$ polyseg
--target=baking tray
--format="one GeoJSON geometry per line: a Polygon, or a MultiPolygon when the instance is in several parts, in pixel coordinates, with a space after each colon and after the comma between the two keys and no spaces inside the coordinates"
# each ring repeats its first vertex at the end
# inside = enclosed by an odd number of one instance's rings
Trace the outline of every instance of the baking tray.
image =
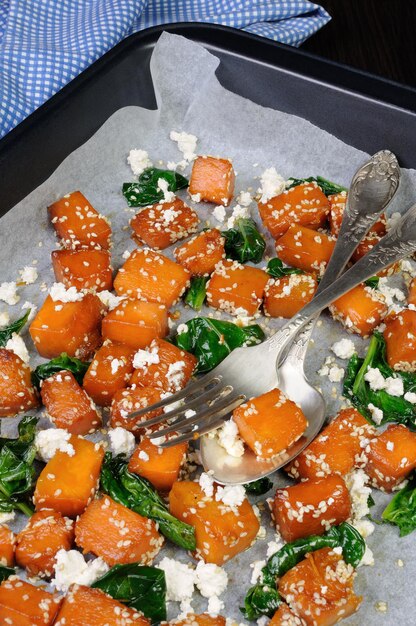
{"type": "Polygon", "coordinates": [[[149,65],[152,52],[162,30],[182,35],[203,45],[222,60],[217,73],[224,87],[259,104],[303,117],[349,144],[368,153],[387,147],[396,153],[403,167],[416,167],[416,120],[416,90],[321,58],[306,52],[228,27],[209,24],[183,23],[146,29],[125,39],[38,109],[0,141],[0,215],[2,215],[50,176],[64,158],[90,138],[112,113],[124,106],[133,105],[154,109],[155,101],[149,65]]]}

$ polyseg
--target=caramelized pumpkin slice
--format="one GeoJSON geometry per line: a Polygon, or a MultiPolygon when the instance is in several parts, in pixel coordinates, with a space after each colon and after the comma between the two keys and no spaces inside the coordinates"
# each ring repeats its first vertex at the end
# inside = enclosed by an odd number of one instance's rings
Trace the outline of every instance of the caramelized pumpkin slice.
{"type": "Polygon", "coordinates": [[[376,435],[376,430],[355,408],[349,408],[340,411],[338,415],[321,432],[285,469],[295,479],[322,478],[330,474],[339,474],[343,476],[355,468],[362,467],[364,462],[363,456],[366,440],[370,439],[376,435]]]}
{"type": "Polygon", "coordinates": [[[290,542],[311,535],[321,535],[333,525],[337,525],[347,520],[351,513],[351,499],[343,478],[337,475],[330,475],[323,479],[307,480],[293,486],[280,489],[277,489],[273,505],[273,512],[276,525],[285,541],[290,542]]]}
{"type": "Polygon", "coordinates": [[[408,476],[416,467],[416,433],[412,432],[404,426],[395,424],[396,425],[389,425],[385,431],[376,438],[372,439],[366,451],[367,455],[367,462],[365,471],[371,479],[373,485],[389,493],[408,476]]]}
{"type": "Polygon", "coordinates": [[[129,471],[144,477],[149,480],[156,489],[167,493],[179,476],[180,470],[186,458],[186,454],[188,447],[188,442],[181,443],[166,449],[160,448],[156,445],[148,437],[143,437],[130,459],[128,467],[129,471]]]}
{"type": "Polygon", "coordinates": [[[105,250],[86,249],[76,250],[64,250],[56,250],[52,252],[52,263],[56,280],[64,284],[66,288],[74,287],[78,290],[87,289],[91,289],[98,292],[104,290],[112,290],[112,270],[110,253],[105,250]]]}
{"type": "Polygon", "coordinates": [[[317,289],[318,283],[316,277],[311,274],[303,273],[305,274],[292,274],[281,278],[269,279],[265,289],[263,306],[265,315],[271,317],[290,319],[312,299],[317,289]]]}
{"type": "Polygon", "coordinates": [[[133,231],[132,238],[138,245],[145,244],[155,249],[161,250],[166,248],[177,241],[182,239],[195,232],[199,223],[199,219],[195,211],[187,205],[180,198],[175,198],[173,202],[165,202],[156,204],[143,208],[131,219],[130,224],[133,231]]]}
{"type": "Polygon", "coordinates": [[[0,565],[10,567],[14,567],[15,555],[16,538],[14,534],[6,525],[0,524],[0,565]]]}
{"type": "Polygon", "coordinates": [[[117,307],[107,313],[102,322],[102,333],[104,338],[116,343],[120,343],[136,349],[144,348],[149,345],[154,338],[159,337],[163,337],[167,334],[168,328],[168,315],[165,305],[137,300],[131,299],[123,300],[117,307]]]}
{"type": "Polygon", "coordinates": [[[126,295],[131,298],[162,304],[169,308],[180,298],[189,284],[189,272],[177,263],[160,254],[149,249],[135,249],[119,271],[114,281],[114,289],[118,295],[126,295]]]}
{"type": "MultiPolygon", "coordinates": [[[[337,194],[332,195],[328,197],[330,205],[330,210],[329,219],[331,234],[338,236],[341,226],[347,199],[347,192],[344,191],[337,194]]],[[[381,235],[382,237],[386,231],[386,225],[387,221],[384,212],[371,228],[368,233],[381,235]]]]}
{"type": "Polygon", "coordinates": [[[283,235],[292,224],[299,224],[314,230],[323,227],[330,210],[330,206],[329,201],[318,185],[314,182],[297,185],[287,190],[263,203],[258,204],[259,213],[264,224],[271,234],[273,238],[277,239],[283,235]]]}
{"type": "Polygon", "coordinates": [[[0,417],[11,417],[17,414],[38,407],[39,401],[35,390],[32,385],[30,368],[23,362],[21,358],[8,349],[0,348],[0,417]]]}
{"type": "Polygon", "coordinates": [[[307,626],[307,622],[300,617],[296,615],[291,610],[288,605],[282,602],[278,609],[269,622],[269,626],[307,626]]]}
{"type": "Polygon", "coordinates": [[[77,436],[72,436],[69,441],[75,451],[73,455],[58,450],[41,472],[37,481],[34,496],[35,510],[51,509],[62,514],[63,516],[74,517],[81,514],[95,494],[98,484],[104,451],[102,446],[77,436]]]}
{"type": "Polygon", "coordinates": [[[135,357],[135,364],[136,368],[131,379],[131,384],[140,387],[155,387],[163,391],[174,393],[185,387],[192,375],[196,365],[197,360],[195,356],[185,351],[162,339],[154,339],[146,351],[139,351],[135,357]]]}
{"type": "Polygon", "coordinates": [[[62,371],[54,374],[42,382],[41,393],[42,401],[51,420],[57,427],[65,429],[72,434],[82,435],[93,432],[101,426],[102,420],[93,402],[79,384],[72,373],[68,371],[62,371]]]}
{"type": "Polygon", "coordinates": [[[323,233],[298,225],[292,224],[280,238],[276,240],[276,248],[277,256],[286,264],[293,267],[298,268],[306,272],[315,272],[321,275],[325,270],[326,266],[332,254],[335,244],[335,239],[323,233]]]}
{"type": "Polygon", "coordinates": [[[133,369],[133,361],[134,349],[125,345],[106,342],[96,353],[83,379],[83,385],[84,389],[94,402],[100,406],[109,406],[117,390],[123,389],[128,385],[133,369]]]}
{"type": "Polygon", "coordinates": [[[225,258],[225,240],[218,229],[214,228],[202,232],[195,236],[185,243],[175,249],[174,254],[177,262],[179,263],[193,275],[208,275],[213,272],[217,263],[221,260],[225,258]]]}
{"type": "Polygon", "coordinates": [[[241,405],[233,411],[233,419],[237,426],[241,437],[254,453],[261,458],[270,458],[284,451],[302,436],[307,427],[308,423],[302,411],[294,402],[290,400],[278,389],[274,389],[241,405]]]}
{"type": "Polygon", "coordinates": [[[138,418],[128,418],[129,413],[140,410],[160,401],[162,397],[161,390],[151,387],[138,387],[134,386],[127,389],[117,391],[114,395],[111,406],[110,421],[111,428],[121,427],[137,435],[143,432],[142,422],[149,420],[162,414],[164,409],[159,409],[149,412],[138,418]]]}
{"type": "Polygon", "coordinates": [[[199,156],[194,162],[189,185],[189,193],[193,196],[197,196],[194,200],[211,202],[219,205],[228,206],[232,199],[234,191],[235,176],[232,164],[229,159],[217,158],[210,156],[199,156]]]}
{"type": "Polygon", "coordinates": [[[215,616],[215,617],[208,614],[207,613],[199,614],[190,613],[185,617],[181,619],[177,619],[166,622],[162,622],[161,624],[166,626],[168,624],[172,626],[225,626],[226,622],[225,618],[219,615],[215,616]]]}
{"type": "Polygon", "coordinates": [[[416,311],[408,309],[406,309],[396,314],[389,315],[385,321],[386,327],[383,333],[383,336],[386,342],[386,354],[388,363],[395,371],[416,372],[416,311]]]}
{"type": "Polygon", "coordinates": [[[21,580],[16,577],[11,578],[2,582],[0,586],[0,623],[5,626],[7,625],[16,626],[52,626],[59,609],[62,599],[55,595],[45,591],[41,588],[33,585],[21,580]]]}
{"type": "Polygon", "coordinates": [[[222,310],[232,315],[244,315],[253,316],[257,313],[262,301],[265,287],[268,280],[268,275],[262,270],[246,265],[241,264],[236,261],[225,260],[218,263],[207,285],[207,303],[214,308],[222,310]]]}
{"type": "Polygon", "coordinates": [[[306,558],[292,568],[279,580],[278,591],[289,603],[291,608],[309,625],[320,626],[330,626],[356,612],[363,599],[355,595],[353,587],[354,571],[351,565],[346,564],[340,555],[327,547],[307,554],[306,558]]]}
{"type": "Polygon", "coordinates": [[[55,558],[59,549],[70,550],[74,540],[73,520],[63,516],[58,512],[51,510],[41,510],[33,514],[27,525],[17,536],[16,561],[19,566],[26,569],[28,576],[50,577],[54,574],[55,558]]]}
{"type": "Polygon", "coordinates": [[[215,494],[211,497],[206,496],[198,483],[190,481],[180,481],[174,483],[169,494],[170,511],[174,516],[195,527],[197,551],[196,556],[207,562],[221,565],[236,555],[250,547],[258,532],[260,524],[249,501],[245,498],[240,506],[231,507],[215,499],[215,494]]]}
{"type": "Polygon", "coordinates": [[[100,590],[84,586],[73,585],[64,599],[56,621],[53,626],[129,626],[134,623],[140,626],[149,626],[150,622],[143,615],[112,598],[100,590]]]}
{"type": "Polygon", "coordinates": [[[333,318],[341,322],[348,332],[355,333],[367,338],[371,333],[382,321],[387,313],[388,308],[385,302],[384,296],[376,290],[364,284],[360,284],[336,300],[329,308],[333,318]]]}
{"type": "Polygon", "coordinates": [[[91,552],[97,556],[101,556],[110,566],[129,563],[138,562],[144,565],[150,565],[160,550],[164,540],[158,532],[155,522],[136,513],[105,495],[104,497],[92,501],[77,521],[75,529],[75,538],[77,545],[83,549],[84,553],[91,552]]]}
{"type": "Polygon", "coordinates": [[[48,295],[31,324],[29,330],[37,351],[41,356],[51,359],[57,357],[64,351],[70,356],[74,356],[82,360],[89,360],[101,342],[101,336],[100,329],[103,306],[100,300],[96,295],[88,293],[80,300],[72,302],[65,302],[55,301],[48,295]]]}
{"type": "Polygon", "coordinates": [[[77,191],[68,194],[48,207],[49,217],[54,228],[64,247],[74,249],[82,247],[99,248],[106,250],[110,248],[111,228],[107,219],[96,211],[81,192],[77,191]]]}

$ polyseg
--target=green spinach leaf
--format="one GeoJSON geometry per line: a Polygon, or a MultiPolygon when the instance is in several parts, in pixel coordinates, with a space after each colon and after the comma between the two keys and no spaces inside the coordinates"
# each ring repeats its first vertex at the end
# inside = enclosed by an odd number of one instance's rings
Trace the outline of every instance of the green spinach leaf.
{"type": "Polygon", "coordinates": [[[200,276],[196,276],[191,279],[191,283],[189,288],[185,296],[184,301],[195,310],[200,310],[205,300],[206,296],[206,285],[210,277],[200,276]]]}
{"type": "Polygon", "coordinates": [[[16,574],[15,569],[13,568],[2,565],[0,565],[0,582],[2,582],[6,580],[11,576],[16,574]]]}
{"type": "Polygon", "coordinates": [[[0,347],[4,347],[11,338],[14,333],[19,334],[22,329],[25,325],[30,315],[31,309],[28,309],[25,315],[8,326],[0,330],[0,347]]]}
{"type": "Polygon", "coordinates": [[[373,288],[377,288],[379,283],[380,278],[377,276],[373,276],[365,281],[365,284],[370,287],[373,288]]]}
{"type": "Polygon", "coordinates": [[[278,258],[272,258],[268,263],[266,268],[266,272],[271,276],[276,278],[280,278],[292,274],[301,274],[304,272],[299,269],[288,267],[284,267],[282,261],[278,258]]]}
{"type": "Polygon", "coordinates": [[[416,529],[416,480],[414,476],[413,479],[403,488],[395,494],[390,502],[383,512],[381,517],[384,521],[398,526],[400,533],[400,537],[406,536],[416,529]]]}
{"type": "Polygon", "coordinates": [[[320,176],[315,177],[311,177],[302,179],[293,178],[291,177],[288,181],[290,184],[286,187],[289,189],[293,187],[297,186],[303,183],[316,182],[326,196],[328,196],[339,193],[343,191],[347,191],[347,188],[339,185],[324,178],[320,176]]]}
{"type": "Polygon", "coordinates": [[[255,481],[243,485],[247,493],[254,495],[262,495],[268,492],[273,486],[273,482],[267,477],[263,477],[255,481]]]}
{"type": "Polygon", "coordinates": [[[258,230],[254,220],[250,218],[240,218],[236,220],[234,228],[222,232],[222,236],[225,238],[225,250],[227,258],[244,263],[250,261],[254,263],[259,263],[262,259],[266,247],[266,243],[264,238],[258,230]]]}
{"type": "Polygon", "coordinates": [[[38,365],[32,373],[32,382],[39,390],[41,382],[59,371],[66,370],[72,373],[79,384],[82,385],[83,379],[90,363],[81,361],[77,358],[68,356],[66,353],[61,353],[61,355],[44,364],[38,365]]]}
{"type": "Polygon", "coordinates": [[[168,183],[168,190],[174,192],[188,186],[188,181],[185,177],[178,173],[170,170],[165,170],[154,168],[146,168],[136,182],[124,183],[122,189],[124,195],[130,207],[137,207],[150,205],[156,203],[164,197],[163,191],[158,188],[158,179],[165,179],[168,183]]]}

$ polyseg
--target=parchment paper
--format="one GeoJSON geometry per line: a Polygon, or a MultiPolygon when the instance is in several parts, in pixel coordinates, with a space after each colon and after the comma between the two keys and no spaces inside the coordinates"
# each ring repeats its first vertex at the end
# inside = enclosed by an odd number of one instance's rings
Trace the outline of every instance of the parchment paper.
{"type": "MultiPolygon", "coordinates": [[[[91,139],[64,160],[52,176],[0,220],[0,247],[1,281],[18,279],[18,270],[35,262],[40,275],[36,284],[19,288],[20,302],[12,308],[0,302],[0,311],[8,309],[12,319],[16,319],[25,300],[40,305],[54,279],[49,255],[57,246],[53,230],[47,219],[46,206],[66,193],[80,189],[98,210],[111,219],[114,233],[113,264],[116,270],[123,262],[122,252],[133,249],[128,222],[135,210],[127,208],[121,192],[122,183],[133,179],[125,158],[132,147],[146,149],[154,164],[162,166],[169,161],[180,161],[182,156],[168,135],[172,129],[195,134],[199,138],[197,152],[231,157],[237,174],[236,193],[247,189],[258,190],[260,173],[273,165],[283,177],[321,175],[346,185],[366,155],[303,119],[257,105],[224,89],[214,74],[220,61],[198,45],[181,37],[164,33],[154,51],[151,66],[158,104],[157,112],[134,107],[123,108],[110,117],[91,139]]],[[[411,626],[415,624],[416,600],[412,580],[416,571],[413,559],[416,555],[415,534],[399,540],[396,528],[378,525],[368,542],[374,553],[376,566],[360,568],[356,581],[357,591],[365,596],[360,612],[344,621],[346,626],[366,625],[411,626]],[[379,601],[388,602],[388,613],[376,612],[375,603],[379,601]],[[404,567],[397,566],[398,559],[402,559],[404,567]]],[[[266,558],[267,543],[274,535],[269,513],[263,513],[263,524],[267,530],[267,540],[259,540],[253,548],[231,560],[225,567],[229,576],[228,590],[222,597],[226,606],[223,614],[238,621],[244,621],[239,610],[251,578],[250,562],[266,558]]],[[[307,371],[311,381],[325,389],[329,415],[334,415],[341,402],[339,384],[330,383],[317,374],[334,341],[347,335],[341,326],[334,323],[324,313],[321,326],[315,330],[315,343],[307,357],[307,371]]],[[[401,211],[409,206],[416,195],[416,171],[403,171],[401,189],[390,211],[401,211]]],[[[204,227],[206,219],[213,225],[219,225],[211,215],[212,205],[195,205],[204,227]]],[[[375,519],[379,516],[389,498],[374,490],[377,505],[371,510],[375,519]]],[[[2,433],[15,436],[17,420],[1,420],[2,433]]],[[[189,560],[185,553],[166,546],[161,555],[169,555],[184,561],[189,560]]],[[[193,604],[196,611],[206,610],[206,601],[195,592],[193,604]]],[[[35,353],[30,339],[26,333],[27,344],[31,349],[31,366],[43,361],[35,353]]],[[[288,484],[288,479],[280,473],[274,477],[276,485],[288,484]]],[[[179,606],[173,602],[169,608],[170,618],[178,614],[179,606]]],[[[366,342],[354,336],[355,345],[362,353],[366,342]]],[[[193,316],[193,312],[183,310],[179,323],[193,316]]],[[[267,254],[274,256],[272,241],[266,233],[268,243],[267,254]]],[[[272,320],[265,329],[269,332],[281,324],[272,320]]],[[[257,210],[253,203],[251,212],[259,224],[257,210]]],[[[210,309],[204,309],[201,314],[218,315],[210,309]]],[[[49,422],[43,418],[40,425],[48,428],[49,422]]],[[[16,524],[17,529],[24,524],[23,516],[16,524]]],[[[171,257],[171,248],[163,253],[171,257]]],[[[345,367],[346,362],[337,360],[338,364],[345,367]]],[[[263,501],[271,492],[257,500],[263,501]]]]}

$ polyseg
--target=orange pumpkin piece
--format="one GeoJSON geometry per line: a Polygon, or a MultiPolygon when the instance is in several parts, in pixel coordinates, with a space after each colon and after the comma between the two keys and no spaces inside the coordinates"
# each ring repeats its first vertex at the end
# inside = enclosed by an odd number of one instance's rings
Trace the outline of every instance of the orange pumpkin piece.
{"type": "Polygon", "coordinates": [[[180,470],[185,460],[188,447],[187,443],[181,443],[166,449],[160,448],[156,445],[148,437],[143,437],[131,456],[128,467],[129,471],[137,474],[149,480],[156,489],[165,492],[169,491],[176,480],[178,480],[180,470]]]}
{"type": "Polygon", "coordinates": [[[375,436],[376,430],[354,407],[342,410],[318,436],[290,463],[284,468],[294,479],[306,479],[323,478],[330,474],[336,474],[345,475],[355,468],[362,467],[364,462],[363,455],[366,440],[370,439],[375,436]]]}
{"type": "Polygon", "coordinates": [[[23,362],[21,358],[6,348],[0,348],[0,417],[11,417],[17,414],[37,407],[39,403],[37,393],[32,385],[30,368],[23,362]]]}
{"type": "Polygon", "coordinates": [[[191,196],[197,196],[194,200],[201,201],[211,202],[219,205],[228,206],[233,197],[234,190],[235,176],[232,164],[229,159],[217,158],[210,156],[199,156],[194,162],[189,185],[189,192],[191,196]]]}
{"type": "Polygon", "coordinates": [[[172,620],[168,622],[162,622],[161,625],[167,626],[168,624],[172,626],[225,626],[226,622],[225,618],[219,615],[214,617],[206,613],[200,614],[189,613],[185,618],[172,620]]]}
{"type": "Polygon", "coordinates": [[[135,358],[135,362],[136,368],[131,379],[131,384],[140,387],[155,387],[163,391],[174,393],[185,387],[192,375],[196,365],[197,360],[195,356],[185,351],[162,339],[154,339],[146,351],[138,352],[135,358]]]}
{"type": "Polygon", "coordinates": [[[133,369],[133,362],[134,349],[125,345],[106,342],[96,353],[84,377],[83,384],[83,388],[96,404],[100,406],[110,406],[115,393],[120,389],[124,389],[129,382],[133,369]]]}
{"type": "Polygon", "coordinates": [[[311,535],[321,535],[333,525],[337,525],[347,520],[351,513],[351,501],[348,489],[342,477],[334,474],[321,479],[310,479],[287,488],[277,489],[273,505],[273,513],[277,528],[286,542],[290,542],[311,535]]]}
{"type": "Polygon", "coordinates": [[[124,344],[137,350],[148,346],[154,338],[167,336],[168,328],[168,315],[165,305],[137,300],[131,299],[125,299],[116,307],[107,313],[103,319],[102,326],[102,337],[116,343],[124,344]]]}
{"type": "Polygon", "coordinates": [[[351,290],[333,302],[329,309],[334,319],[341,322],[348,332],[355,333],[367,338],[372,332],[382,321],[388,310],[385,300],[383,295],[376,290],[362,283],[351,290]]]}
{"type": "Polygon", "coordinates": [[[262,270],[246,265],[241,264],[236,261],[225,260],[218,263],[207,285],[207,302],[210,306],[224,311],[232,315],[245,315],[252,316],[256,314],[262,302],[265,287],[268,280],[268,275],[262,270]]]}
{"type": "Polygon", "coordinates": [[[150,622],[143,615],[112,598],[99,589],[90,588],[85,586],[73,585],[70,589],[68,594],[64,599],[56,621],[53,626],[129,626],[134,623],[140,626],[150,626],[150,622]]]}
{"type": "Polygon", "coordinates": [[[320,626],[330,626],[356,612],[363,598],[356,596],[353,589],[354,573],[352,566],[345,563],[341,556],[329,548],[324,548],[307,554],[306,558],[292,568],[279,580],[278,591],[290,604],[291,609],[309,625],[320,626]]]}
{"type": "Polygon", "coordinates": [[[213,272],[217,263],[221,260],[225,258],[225,240],[218,229],[214,228],[202,232],[196,235],[188,241],[175,249],[174,254],[176,261],[188,270],[193,275],[208,275],[213,272]]]}
{"type": "Polygon", "coordinates": [[[141,417],[129,419],[128,414],[136,410],[140,410],[160,401],[162,396],[161,390],[151,387],[139,387],[133,386],[126,389],[117,391],[114,395],[111,406],[110,419],[110,424],[112,428],[121,427],[137,435],[143,432],[142,422],[158,416],[163,413],[163,409],[158,409],[145,414],[141,417]]]}
{"type": "Polygon", "coordinates": [[[197,482],[187,481],[177,481],[173,485],[169,495],[170,511],[174,516],[195,527],[197,551],[196,549],[196,557],[208,562],[221,565],[236,555],[250,547],[258,532],[260,524],[249,501],[245,498],[240,506],[231,507],[215,499],[215,492],[212,497],[208,497],[197,482]]]}
{"type": "Polygon", "coordinates": [[[169,308],[180,298],[189,284],[190,273],[177,263],[160,254],[149,249],[135,249],[119,271],[114,281],[114,289],[118,295],[126,295],[131,298],[162,304],[169,308]]]}
{"type": "MultiPolygon", "coordinates": [[[[341,226],[345,209],[347,198],[347,192],[344,191],[337,194],[332,195],[328,197],[330,205],[330,210],[329,219],[331,234],[335,236],[338,236],[341,226]]],[[[386,216],[384,212],[370,229],[368,234],[376,234],[383,236],[386,231],[386,225],[387,221],[386,216]]]]}
{"type": "Polygon", "coordinates": [[[290,400],[278,389],[274,389],[241,405],[233,411],[233,419],[237,426],[241,437],[254,453],[261,458],[271,458],[287,449],[302,436],[307,427],[308,423],[302,411],[294,402],[290,400]]]}
{"type": "Polygon", "coordinates": [[[367,455],[367,462],[365,470],[372,482],[372,484],[383,491],[390,492],[408,476],[416,467],[416,433],[412,432],[403,425],[396,424],[394,425],[389,425],[385,431],[376,438],[372,439],[366,451],[367,455]]]}
{"type": "Polygon", "coordinates": [[[34,496],[35,510],[50,509],[60,513],[64,516],[75,517],[81,514],[93,497],[98,486],[99,476],[104,453],[103,447],[81,437],[73,435],[69,441],[75,451],[71,457],[67,452],[57,451],[50,461],[44,467],[37,481],[34,496]]]}
{"type": "Polygon", "coordinates": [[[410,306],[410,304],[416,306],[416,278],[413,278],[410,283],[407,301],[410,306]]]}
{"type": "Polygon", "coordinates": [[[112,290],[112,273],[110,252],[103,250],[88,249],[74,250],[69,250],[63,249],[53,251],[51,256],[55,277],[58,282],[62,282],[67,289],[73,286],[78,290],[85,289],[91,289],[97,291],[108,290],[112,290]]]}
{"type": "Polygon", "coordinates": [[[111,232],[111,228],[107,219],[96,211],[81,192],[77,191],[68,194],[48,207],[49,216],[56,232],[61,241],[62,245],[66,248],[76,249],[82,247],[109,249],[110,245],[111,232]]]}
{"type": "Polygon", "coordinates": [[[70,356],[74,356],[83,360],[89,359],[101,343],[100,329],[103,306],[100,300],[95,294],[87,293],[81,300],[68,302],[54,301],[49,294],[32,322],[29,329],[30,334],[34,342],[36,349],[41,356],[51,359],[57,357],[64,351],[70,356]]]}
{"type": "Polygon", "coordinates": [[[79,384],[71,372],[64,370],[54,374],[42,382],[41,391],[41,398],[49,417],[56,427],[66,429],[72,434],[76,434],[83,435],[92,432],[101,426],[102,420],[93,402],[79,384]]]}
{"type": "Polygon", "coordinates": [[[0,586],[0,623],[5,626],[9,624],[15,626],[52,626],[59,609],[62,599],[55,595],[45,591],[41,588],[20,580],[16,576],[2,582],[0,586]]]}
{"type": "Polygon", "coordinates": [[[323,233],[298,225],[292,224],[280,238],[276,240],[276,248],[277,256],[287,265],[298,268],[306,272],[316,272],[321,275],[325,270],[327,264],[332,254],[335,244],[334,238],[323,233]]]}
{"type": "Polygon", "coordinates": [[[313,182],[311,183],[304,183],[291,188],[284,191],[280,194],[264,202],[259,202],[258,207],[261,218],[264,224],[271,234],[273,238],[277,239],[283,235],[292,224],[299,224],[314,230],[323,227],[330,210],[330,205],[328,199],[317,184],[313,182]]]}
{"type": "Polygon", "coordinates": [[[138,562],[144,565],[150,565],[160,550],[164,540],[158,532],[155,522],[138,514],[113,500],[106,495],[91,502],[75,524],[75,538],[77,545],[83,549],[84,553],[91,552],[97,556],[101,556],[110,566],[129,563],[138,562]]]}
{"type": "Polygon", "coordinates": [[[130,224],[133,231],[132,236],[133,240],[139,245],[144,244],[156,249],[163,249],[195,232],[199,223],[199,218],[195,211],[178,198],[171,202],[157,203],[142,209],[131,219],[130,224]]]}
{"type": "Polygon", "coordinates": [[[273,278],[269,279],[265,289],[263,306],[265,315],[271,317],[290,319],[312,299],[316,291],[318,284],[316,277],[314,275],[305,273],[306,274],[293,274],[280,278],[273,278]]]}
{"type": "Polygon", "coordinates": [[[16,561],[19,566],[26,569],[28,576],[52,577],[54,572],[55,558],[59,549],[70,550],[74,540],[73,520],[63,516],[58,512],[46,509],[34,513],[29,520],[27,525],[17,536],[16,561]]]}
{"type": "Polygon", "coordinates": [[[306,622],[300,617],[294,614],[291,610],[288,605],[282,602],[278,609],[269,622],[269,626],[307,626],[307,622],[306,622]]]}
{"type": "Polygon", "coordinates": [[[11,567],[13,567],[15,559],[15,552],[16,538],[14,534],[6,525],[0,524],[0,565],[11,567]]]}
{"type": "Polygon", "coordinates": [[[386,342],[386,354],[388,363],[395,371],[416,372],[416,311],[408,309],[406,309],[396,314],[389,315],[385,321],[386,327],[383,333],[383,336],[386,342]]]}

